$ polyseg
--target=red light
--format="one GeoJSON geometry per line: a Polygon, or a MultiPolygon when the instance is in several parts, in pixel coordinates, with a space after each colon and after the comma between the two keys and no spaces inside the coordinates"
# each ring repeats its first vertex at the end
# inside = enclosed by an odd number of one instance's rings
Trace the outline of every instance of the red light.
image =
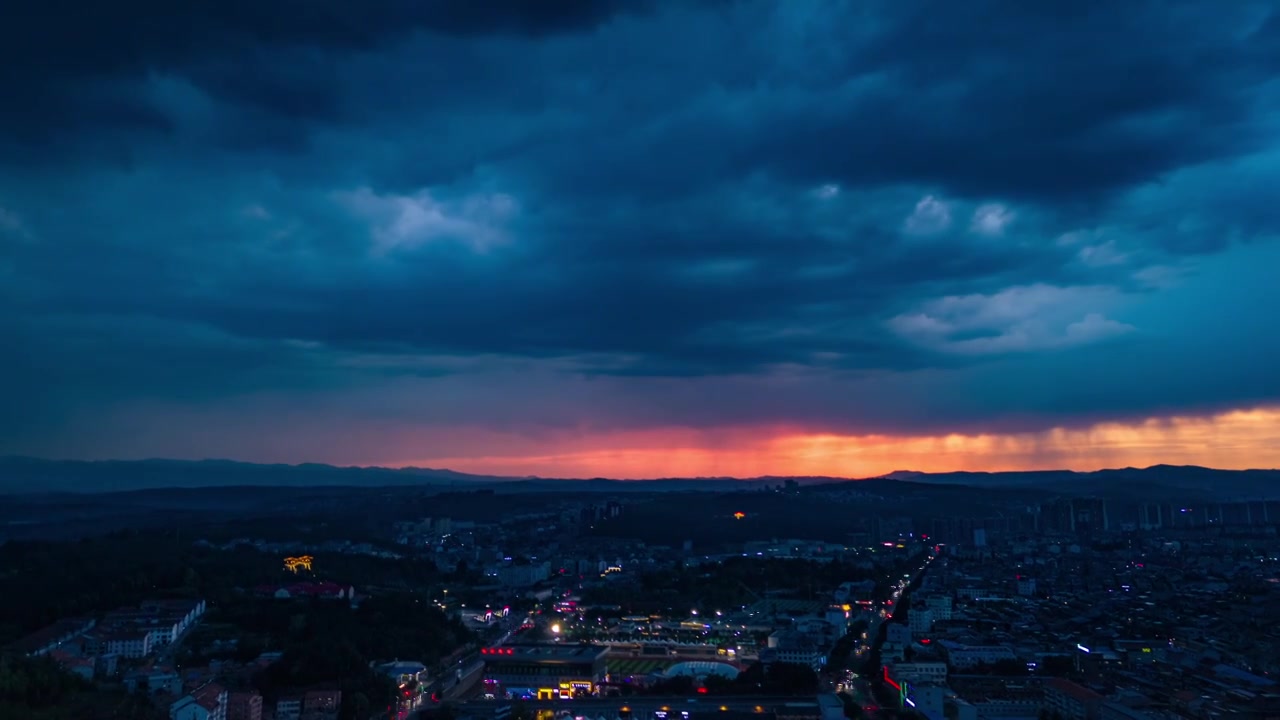
{"type": "Polygon", "coordinates": [[[507,649],[506,654],[508,655],[512,655],[514,651],[511,649],[507,649]]]}
{"type": "Polygon", "coordinates": [[[707,694],[708,691],[706,687],[699,687],[696,691],[700,694],[707,694]]]}
{"type": "Polygon", "coordinates": [[[883,672],[884,680],[890,685],[900,692],[902,688],[899,684],[890,678],[889,673],[888,667],[887,666],[883,668],[883,672]]]}
{"type": "Polygon", "coordinates": [[[931,639],[925,638],[920,641],[923,644],[929,644],[931,643],[931,639]]]}

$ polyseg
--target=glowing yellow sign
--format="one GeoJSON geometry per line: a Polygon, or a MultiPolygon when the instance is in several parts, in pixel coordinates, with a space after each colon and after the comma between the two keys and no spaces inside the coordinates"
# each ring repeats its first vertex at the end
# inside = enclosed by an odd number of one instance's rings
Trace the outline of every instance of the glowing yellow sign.
{"type": "Polygon", "coordinates": [[[738,511],[740,512],[735,512],[733,515],[734,518],[740,520],[744,518],[746,516],[744,512],[738,511]]]}
{"type": "Polygon", "coordinates": [[[294,557],[285,557],[284,564],[286,569],[296,574],[300,567],[309,571],[312,569],[312,563],[313,557],[309,555],[294,557]]]}

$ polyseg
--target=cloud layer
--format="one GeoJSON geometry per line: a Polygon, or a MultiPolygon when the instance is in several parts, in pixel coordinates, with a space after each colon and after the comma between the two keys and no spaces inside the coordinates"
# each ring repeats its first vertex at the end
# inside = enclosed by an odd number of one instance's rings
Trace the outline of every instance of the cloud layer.
{"type": "Polygon", "coordinates": [[[1274,321],[1280,218],[1269,188],[1280,187],[1280,18],[1271,2],[1074,3],[770,2],[747,0],[522,3],[398,2],[248,5],[232,1],[204,11],[134,0],[101,7],[0,9],[0,86],[19,101],[0,107],[0,386],[0,451],[68,456],[231,454],[277,460],[428,461],[406,447],[467,429],[471,456],[493,456],[494,433],[594,446],[611,433],[740,431],[902,437],[1027,433],[1275,405],[1280,381],[1267,359],[1280,356],[1274,321]],[[273,432],[278,451],[255,444],[273,432]]]}

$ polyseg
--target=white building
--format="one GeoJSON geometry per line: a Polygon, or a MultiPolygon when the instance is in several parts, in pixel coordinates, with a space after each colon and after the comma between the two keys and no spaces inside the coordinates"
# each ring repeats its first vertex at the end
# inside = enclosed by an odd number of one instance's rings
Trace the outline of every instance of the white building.
{"type": "Polygon", "coordinates": [[[128,629],[114,632],[104,637],[102,644],[107,653],[113,653],[128,659],[138,659],[150,655],[153,649],[152,644],[152,632],[148,630],[136,630],[128,629]]]}
{"type": "Polygon", "coordinates": [[[953,602],[951,596],[941,595],[935,595],[927,598],[926,605],[932,615],[934,621],[949,621],[953,619],[953,602]]]}
{"type": "Polygon", "coordinates": [[[147,630],[150,646],[153,650],[163,646],[171,644],[178,637],[178,625],[165,625],[154,627],[147,630]]]}
{"type": "Polygon", "coordinates": [[[898,682],[917,683],[945,683],[947,676],[947,664],[940,662],[916,662],[912,663],[895,663],[889,666],[889,676],[898,682]]]}
{"type": "Polygon", "coordinates": [[[920,636],[925,635],[931,632],[934,618],[932,611],[926,608],[913,608],[908,615],[908,621],[911,632],[913,636],[920,636]]]}
{"type": "Polygon", "coordinates": [[[766,663],[775,662],[803,665],[818,671],[826,664],[826,653],[808,636],[792,630],[779,630],[769,636],[767,649],[761,653],[761,660],[766,663]]]}
{"type": "Polygon", "coordinates": [[[786,648],[773,650],[773,660],[777,662],[807,666],[817,672],[826,664],[826,654],[815,648],[806,649],[802,648],[786,648]]]}

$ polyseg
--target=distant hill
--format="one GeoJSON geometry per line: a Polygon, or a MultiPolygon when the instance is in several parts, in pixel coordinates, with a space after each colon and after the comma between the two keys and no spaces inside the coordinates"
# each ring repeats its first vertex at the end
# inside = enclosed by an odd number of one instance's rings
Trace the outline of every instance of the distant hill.
{"type": "MultiPolygon", "coordinates": [[[[824,486],[855,481],[836,477],[670,478],[644,480],[520,478],[466,474],[444,469],[418,468],[342,467],[320,464],[257,464],[222,460],[58,461],[19,457],[0,457],[0,494],[81,493],[120,492],[169,488],[285,487],[419,487],[437,490],[491,489],[503,493],[582,492],[678,492],[762,490],[795,479],[801,486],[824,486]]],[[[904,484],[1043,491],[1073,495],[1101,495],[1156,498],[1171,492],[1181,496],[1232,499],[1280,498],[1280,470],[1230,471],[1199,467],[1159,465],[1144,469],[1130,468],[1084,472],[1061,470],[986,473],[982,472],[926,473],[902,470],[868,480],[893,481],[904,484]]]]}
{"type": "Polygon", "coordinates": [[[1251,500],[1280,497],[1280,470],[1223,470],[1194,466],[1158,465],[1146,468],[1128,468],[1081,472],[1062,470],[1016,472],[970,472],[926,473],[911,471],[896,471],[881,478],[924,484],[962,486],[993,489],[1033,488],[1073,495],[1121,495],[1138,498],[1150,495],[1154,499],[1170,492],[1183,496],[1190,495],[1219,500],[1251,500]]]}
{"type": "Polygon", "coordinates": [[[247,463],[221,460],[189,461],[161,460],[124,461],[57,461],[20,457],[0,458],[0,494],[62,492],[106,492],[150,489],[237,486],[326,487],[349,486],[399,486],[416,485],[443,486],[501,481],[505,478],[470,475],[444,470],[413,468],[404,469],[341,467],[319,464],[284,465],[247,463]]]}
{"type": "Polygon", "coordinates": [[[421,487],[441,490],[492,489],[498,492],[561,492],[567,490],[593,492],[635,492],[757,489],[782,483],[782,479],[681,478],[627,481],[600,478],[581,480],[506,477],[465,474],[445,469],[418,468],[340,467],[322,464],[260,464],[221,460],[185,461],[160,459],[135,461],[64,461],[19,457],[0,457],[0,494],[85,493],[119,492],[176,488],[273,487],[421,487]]]}

